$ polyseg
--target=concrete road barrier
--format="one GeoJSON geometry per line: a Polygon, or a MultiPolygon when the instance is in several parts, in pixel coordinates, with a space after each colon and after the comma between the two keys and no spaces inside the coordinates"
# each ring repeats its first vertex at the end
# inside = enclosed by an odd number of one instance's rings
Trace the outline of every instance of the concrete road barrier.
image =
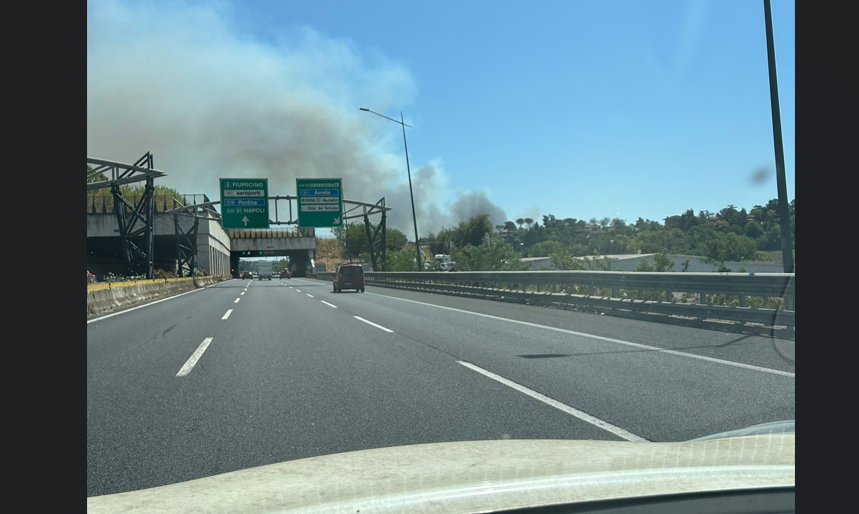
{"type": "Polygon", "coordinates": [[[87,285],[87,316],[102,314],[116,310],[175,295],[209,285],[231,279],[229,275],[223,276],[210,276],[193,278],[163,279],[144,280],[87,285]]]}

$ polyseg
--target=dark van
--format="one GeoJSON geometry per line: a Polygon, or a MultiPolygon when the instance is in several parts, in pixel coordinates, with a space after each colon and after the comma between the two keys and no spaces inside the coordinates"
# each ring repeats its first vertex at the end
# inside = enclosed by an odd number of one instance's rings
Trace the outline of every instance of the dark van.
{"type": "Polygon", "coordinates": [[[333,292],[336,293],[346,289],[353,289],[362,292],[365,290],[364,283],[364,273],[361,264],[344,264],[339,266],[335,274],[333,285],[333,292]]]}

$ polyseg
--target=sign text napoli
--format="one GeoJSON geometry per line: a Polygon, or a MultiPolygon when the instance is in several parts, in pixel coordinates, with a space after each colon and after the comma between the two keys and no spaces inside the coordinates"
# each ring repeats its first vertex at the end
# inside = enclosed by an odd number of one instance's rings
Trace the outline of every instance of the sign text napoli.
{"type": "Polygon", "coordinates": [[[236,228],[269,228],[268,183],[268,179],[229,179],[221,178],[220,184],[222,225],[224,229],[236,228]]]}

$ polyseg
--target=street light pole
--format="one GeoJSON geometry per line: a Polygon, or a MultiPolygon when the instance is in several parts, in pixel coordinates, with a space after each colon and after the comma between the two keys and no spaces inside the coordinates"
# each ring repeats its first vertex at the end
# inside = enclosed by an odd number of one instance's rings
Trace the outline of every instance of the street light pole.
{"type": "Polygon", "coordinates": [[[772,117],[776,166],[780,226],[781,232],[784,273],[794,273],[794,265],[791,238],[789,213],[785,172],[784,153],[781,126],[774,44],[773,37],[771,5],[769,0],[764,0],[766,34],[772,117]]]}
{"type": "Polygon", "coordinates": [[[406,137],[405,126],[402,111],[401,112],[401,124],[403,132],[405,153],[407,165],[407,172],[409,180],[410,194],[413,216],[413,222],[415,234],[415,238],[417,258],[418,271],[422,271],[422,260],[419,241],[418,230],[415,211],[413,194],[409,160],[406,137]]]}
{"type": "Polygon", "coordinates": [[[362,107],[358,110],[369,112],[377,115],[399,124],[402,126],[404,142],[405,153],[407,165],[407,171],[409,183],[411,205],[412,209],[415,238],[418,271],[422,271],[422,262],[416,217],[411,176],[405,128],[410,126],[404,123],[403,114],[401,110],[401,120],[397,120],[378,113],[367,108],[362,107]]]}

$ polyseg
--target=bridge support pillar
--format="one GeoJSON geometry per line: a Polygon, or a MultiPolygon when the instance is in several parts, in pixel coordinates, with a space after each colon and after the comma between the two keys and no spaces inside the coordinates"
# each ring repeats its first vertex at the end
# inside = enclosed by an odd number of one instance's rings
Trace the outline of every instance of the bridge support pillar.
{"type": "Polygon", "coordinates": [[[230,265],[231,273],[234,278],[238,278],[240,273],[239,267],[239,263],[240,259],[238,254],[234,252],[230,252],[230,265]]]}

